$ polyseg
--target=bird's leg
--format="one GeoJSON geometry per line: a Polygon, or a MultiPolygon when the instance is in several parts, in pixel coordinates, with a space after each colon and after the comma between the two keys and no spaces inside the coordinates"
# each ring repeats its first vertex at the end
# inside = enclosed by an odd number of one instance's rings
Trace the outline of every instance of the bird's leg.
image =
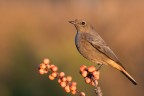
{"type": "Polygon", "coordinates": [[[102,68],[103,64],[98,63],[98,66],[97,71],[98,71],[102,68]]]}

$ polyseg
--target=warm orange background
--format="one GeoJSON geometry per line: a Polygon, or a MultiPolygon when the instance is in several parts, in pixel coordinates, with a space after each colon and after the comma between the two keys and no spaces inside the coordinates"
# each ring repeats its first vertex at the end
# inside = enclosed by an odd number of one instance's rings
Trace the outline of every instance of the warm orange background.
{"type": "Polygon", "coordinates": [[[65,93],[63,89],[58,85],[57,81],[51,81],[47,79],[47,75],[38,75],[37,65],[46,57],[50,58],[53,63],[59,67],[59,71],[64,71],[67,75],[71,75],[73,78],[73,80],[78,82],[78,89],[85,92],[89,96],[95,96],[94,91],[92,86],[85,84],[83,78],[79,74],[79,67],[83,64],[89,65],[92,64],[83,58],[77,51],[74,43],[74,39],[76,31],[74,27],[68,23],[69,20],[73,20],[77,18],[83,19],[93,24],[98,32],[103,38],[111,48],[118,56],[121,61],[130,74],[137,80],[138,84],[139,85],[135,86],[119,72],[112,68],[106,66],[101,69],[101,73],[99,83],[102,89],[104,96],[144,96],[144,0],[47,0],[43,0],[20,1],[12,0],[6,1],[2,0],[4,1],[0,1],[0,96],[72,96],[66,93],[65,93]]]}

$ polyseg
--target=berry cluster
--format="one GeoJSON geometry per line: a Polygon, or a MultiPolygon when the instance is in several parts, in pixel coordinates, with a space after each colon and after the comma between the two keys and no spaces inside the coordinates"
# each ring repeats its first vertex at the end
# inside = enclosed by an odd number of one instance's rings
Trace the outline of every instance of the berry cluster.
{"type": "Polygon", "coordinates": [[[90,66],[88,67],[84,65],[83,64],[80,68],[80,73],[84,78],[86,83],[89,84],[94,85],[92,86],[97,86],[98,85],[98,81],[97,81],[99,78],[99,74],[100,76],[99,70],[98,72],[94,66],[90,66]]]}
{"type": "Polygon", "coordinates": [[[42,62],[39,66],[39,73],[41,74],[45,74],[49,72],[50,70],[51,74],[49,76],[50,81],[51,80],[55,80],[53,79],[58,78],[58,82],[63,89],[64,87],[64,89],[67,93],[71,93],[70,92],[75,95],[76,94],[78,94],[78,96],[85,96],[85,93],[84,92],[80,92],[78,91],[76,86],[77,84],[77,83],[72,81],[72,77],[70,76],[65,76],[65,73],[63,72],[58,72],[58,67],[56,65],[52,64],[51,64],[49,59],[45,59],[44,58],[43,63],[42,62]]]}

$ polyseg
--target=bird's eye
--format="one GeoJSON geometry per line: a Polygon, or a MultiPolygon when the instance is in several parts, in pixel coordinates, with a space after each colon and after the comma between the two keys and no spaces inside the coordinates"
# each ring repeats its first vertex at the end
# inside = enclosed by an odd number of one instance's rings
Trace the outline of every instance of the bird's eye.
{"type": "Polygon", "coordinates": [[[87,23],[83,21],[82,20],[81,24],[84,25],[87,23]]]}

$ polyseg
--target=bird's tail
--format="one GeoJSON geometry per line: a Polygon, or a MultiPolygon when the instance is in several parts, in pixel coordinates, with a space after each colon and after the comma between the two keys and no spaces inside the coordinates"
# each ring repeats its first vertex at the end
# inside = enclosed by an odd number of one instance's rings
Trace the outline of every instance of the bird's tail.
{"type": "Polygon", "coordinates": [[[133,77],[123,68],[121,66],[121,70],[120,70],[131,82],[135,85],[137,85],[137,83],[133,77]]]}
{"type": "Polygon", "coordinates": [[[114,61],[110,61],[109,64],[113,67],[117,69],[123,73],[134,85],[137,85],[137,83],[135,79],[127,72],[124,68],[115,62],[114,61]]]}

